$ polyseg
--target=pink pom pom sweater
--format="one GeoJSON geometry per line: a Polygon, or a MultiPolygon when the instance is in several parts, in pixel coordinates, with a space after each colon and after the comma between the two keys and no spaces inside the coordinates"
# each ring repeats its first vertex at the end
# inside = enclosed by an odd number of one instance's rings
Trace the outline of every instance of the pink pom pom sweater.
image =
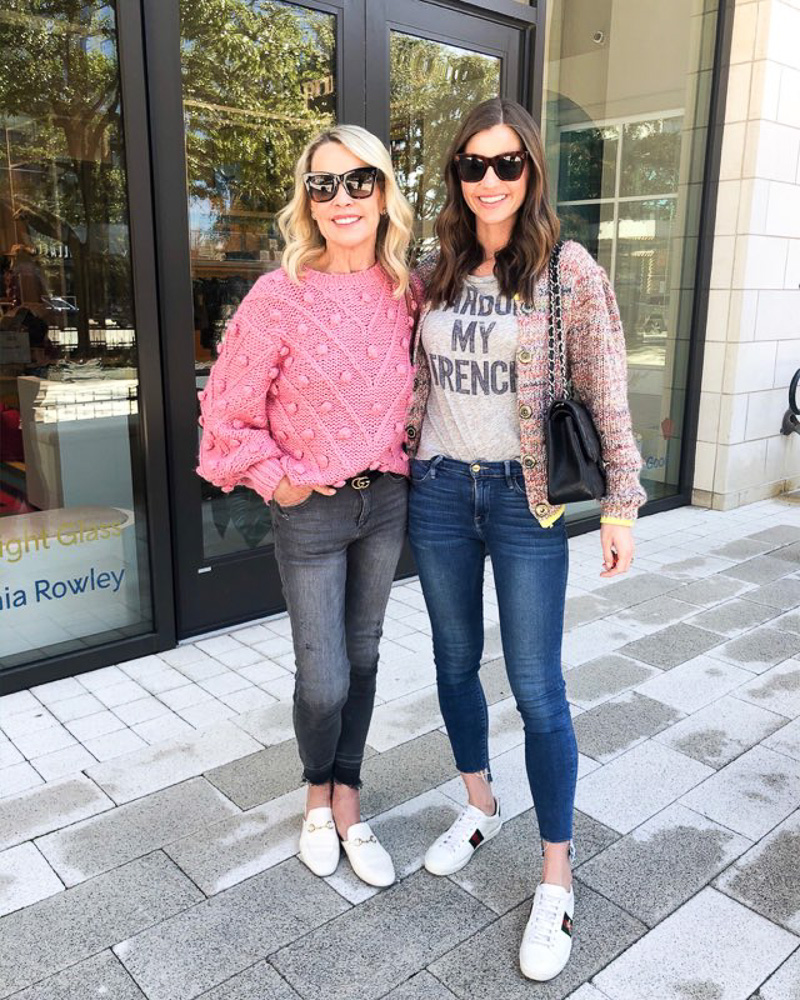
{"type": "Polygon", "coordinates": [[[253,488],[268,502],[284,474],[295,485],[342,485],[344,480],[369,468],[405,474],[409,461],[404,451],[405,417],[412,391],[413,371],[408,355],[412,322],[405,300],[393,298],[391,282],[379,264],[367,270],[348,274],[331,274],[307,269],[298,286],[280,269],[258,279],[233,316],[206,388],[200,393],[203,434],[197,473],[227,492],[240,484],[253,488]]]}

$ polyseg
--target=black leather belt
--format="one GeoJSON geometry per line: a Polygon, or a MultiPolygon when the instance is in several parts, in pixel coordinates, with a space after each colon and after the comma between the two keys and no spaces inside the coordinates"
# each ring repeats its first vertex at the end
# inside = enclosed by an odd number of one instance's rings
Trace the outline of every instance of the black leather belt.
{"type": "Polygon", "coordinates": [[[376,480],[384,474],[382,470],[365,470],[357,475],[346,480],[346,484],[357,490],[362,490],[367,488],[376,480]]]}

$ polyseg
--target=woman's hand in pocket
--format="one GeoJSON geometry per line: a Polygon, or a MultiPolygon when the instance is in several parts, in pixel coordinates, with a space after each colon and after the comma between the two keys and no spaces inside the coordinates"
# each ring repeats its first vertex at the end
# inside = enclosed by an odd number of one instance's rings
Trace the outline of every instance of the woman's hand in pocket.
{"type": "Polygon", "coordinates": [[[287,508],[301,504],[315,491],[327,496],[333,496],[336,492],[335,488],[325,485],[320,485],[311,487],[305,486],[294,486],[285,475],[278,484],[272,495],[279,507],[287,508]]]}

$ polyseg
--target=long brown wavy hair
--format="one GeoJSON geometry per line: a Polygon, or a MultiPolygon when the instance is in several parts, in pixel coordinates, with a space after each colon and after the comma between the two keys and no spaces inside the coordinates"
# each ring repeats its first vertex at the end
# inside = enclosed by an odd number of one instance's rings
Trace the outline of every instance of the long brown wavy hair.
{"type": "Polygon", "coordinates": [[[501,98],[493,98],[478,105],[467,115],[448,152],[444,170],[447,192],[445,204],[435,224],[440,253],[427,287],[427,297],[433,307],[453,303],[458,295],[465,279],[485,258],[476,233],[475,215],[465,203],[454,161],[455,155],[464,150],[473,135],[503,123],[515,130],[529,155],[527,193],[518,212],[510,240],[496,255],[494,272],[503,295],[511,297],[518,293],[525,301],[532,302],[535,281],[547,264],[553,247],[559,238],[560,224],[549,202],[545,158],[539,130],[531,115],[519,103],[501,98]]]}

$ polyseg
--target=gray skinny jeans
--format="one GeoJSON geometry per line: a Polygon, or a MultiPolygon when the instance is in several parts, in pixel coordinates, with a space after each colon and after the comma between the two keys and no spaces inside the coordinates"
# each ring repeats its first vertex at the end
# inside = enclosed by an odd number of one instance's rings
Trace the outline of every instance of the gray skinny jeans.
{"type": "Polygon", "coordinates": [[[374,703],[379,646],[386,606],[406,531],[408,486],[406,478],[386,473],[361,492],[346,484],[331,498],[315,492],[299,505],[284,508],[272,501],[276,556],[292,629],[296,667],[293,717],[304,780],[315,785],[333,781],[360,788],[360,770],[374,703]]]}

